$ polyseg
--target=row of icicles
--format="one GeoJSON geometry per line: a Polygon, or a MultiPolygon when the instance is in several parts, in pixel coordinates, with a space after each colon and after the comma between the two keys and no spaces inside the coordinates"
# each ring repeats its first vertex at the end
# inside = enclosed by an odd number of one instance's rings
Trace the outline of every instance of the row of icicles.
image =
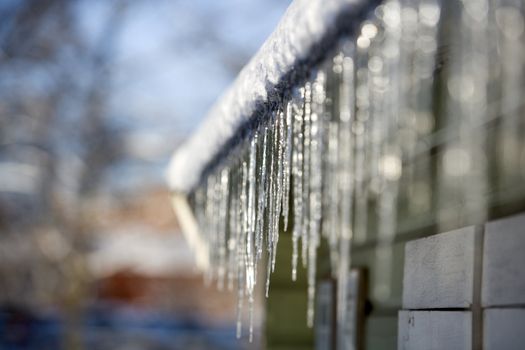
{"type": "Polygon", "coordinates": [[[277,110],[267,123],[254,130],[250,138],[212,175],[207,178],[206,184],[195,191],[193,199],[195,214],[209,245],[211,268],[208,272],[208,279],[216,278],[220,290],[226,285],[231,291],[237,281],[239,319],[237,333],[241,332],[241,315],[244,298],[248,298],[250,325],[250,340],[253,332],[253,313],[254,291],[260,271],[260,260],[266,260],[266,297],[269,293],[270,275],[274,270],[280,231],[292,231],[293,250],[292,257],[292,279],[296,281],[299,258],[308,269],[308,324],[313,325],[313,305],[315,286],[316,251],[320,243],[320,232],[322,212],[323,164],[323,150],[326,136],[324,132],[327,115],[325,111],[325,73],[319,70],[314,80],[305,84],[282,109],[277,110]]]}
{"type": "MultiPolygon", "coordinates": [[[[421,147],[420,141],[434,132],[433,99],[433,82],[436,66],[441,2],[436,0],[412,1],[386,1],[375,10],[370,20],[364,22],[358,35],[353,39],[342,40],[338,52],[317,69],[306,83],[292,91],[291,98],[270,114],[203,182],[189,197],[203,236],[208,243],[210,266],[207,276],[208,280],[216,280],[219,288],[237,289],[238,299],[237,337],[241,336],[241,322],[244,302],[248,300],[249,338],[253,336],[254,292],[261,275],[265,278],[266,297],[269,292],[271,274],[274,270],[280,232],[290,232],[292,236],[292,279],[296,280],[298,265],[306,266],[308,291],[307,324],[313,326],[317,251],[322,237],[328,241],[333,276],[338,279],[337,310],[338,324],[344,326],[346,321],[347,284],[352,240],[361,242],[365,241],[369,199],[374,198],[377,208],[377,257],[378,267],[372,292],[378,297],[387,298],[390,292],[392,261],[392,244],[396,231],[396,203],[402,174],[413,178],[416,174],[403,168],[404,162],[418,156],[431,154],[429,148],[421,147]]],[[[469,88],[485,90],[489,83],[483,64],[486,55],[495,52],[486,43],[487,34],[496,31],[504,43],[505,36],[487,20],[472,17],[474,4],[467,1],[466,9],[457,16],[460,43],[469,41],[469,45],[460,45],[450,50],[450,73],[446,110],[454,116],[457,129],[452,131],[459,141],[449,153],[460,151],[473,161],[479,158],[479,141],[464,136],[463,132],[487,118],[486,111],[479,109],[479,100],[463,99],[455,93],[453,86],[476,82],[469,88]],[[471,63],[474,52],[480,57],[471,63]]],[[[483,176],[461,189],[465,198],[475,196],[485,186],[483,176]]],[[[456,171],[443,167],[442,186],[446,191],[449,178],[453,179],[456,171]]],[[[420,206],[430,207],[429,196],[422,195],[413,200],[420,206]]],[[[427,176],[428,169],[422,169],[423,176],[427,176]]],[[[480,7],[487,1],[476,1],[480,7]]],[[[466,171],[480,171],[474,167],[466,171]]],[[[416,184],[421,193],[426,193],[416,184]]]]}

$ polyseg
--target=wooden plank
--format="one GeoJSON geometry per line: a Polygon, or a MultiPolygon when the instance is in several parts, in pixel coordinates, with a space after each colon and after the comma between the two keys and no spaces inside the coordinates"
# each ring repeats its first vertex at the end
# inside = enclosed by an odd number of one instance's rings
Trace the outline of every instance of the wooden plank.
{"type": "Polygon", "coordinates": [[[471,323],[472,317],[471,312],[467,311],[400,311],[398,315],[398,350],[405,350],[448,349],[463,350],[472,349],[472,328],[471,323]]]}
{"type": "Polygon", "coordinates": [[[482,303],[483,307],[500,306],[525,305],[525,215],[519,215],[487,223],[485,227],[485,232],[483,262],[482,295],[482,303]]]}
{"type": "Polygon", "coordinates": [[[510,350],[520,350],[524,348],[525,344],[525,309],[486,309],[484,312],[484,350],[497,350],[501,349],[510,350]]]}
{"type": "Polygon", "coordinates": [[[482,233],[474,225],[464,228],[408,242],[405,247],[405,256],[402,305],[404,309],[457,308],[466,308],[472,305],[474,292],[473,288],[474,284],[476,244],[476,238],[482,233]]]}
{"type": "Polygon", "coordinates": [[[203,271],[207,270],[209,267],[208,250],[209,248],[207,243],[203,238],[199,231],[198,224],[187,201],[186,195],[175,193],[172,196],[172,205],[173,207],[182,231],[188,243],[195,255],[197,267],[203,271]]]}

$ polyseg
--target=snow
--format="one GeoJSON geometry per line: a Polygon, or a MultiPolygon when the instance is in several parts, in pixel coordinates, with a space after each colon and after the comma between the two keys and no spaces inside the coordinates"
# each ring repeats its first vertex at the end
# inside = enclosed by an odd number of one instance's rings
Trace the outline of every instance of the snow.
{"type": "Polygon", "coordinates": [[[335,24],[336,16],[343,11],[353,7],[357,8],[363,0],[295,0],[290,6],[275,30],[248,64],[243,69],[233,84],[210,110],[204,121],[194,134],[175,153],[169,167],[167,176],[171,189],[178,192],[188,192],[196,185],[204,168],[217,154],[228,140],[232,138],[240,126],[250,118],[254,111],[256,100],[266,100],[267,94],[266,86],[275,86],[281,77],[290,70],[298,59],[304,58],[315,43],[319,42],[328,29],[335,24]]]}

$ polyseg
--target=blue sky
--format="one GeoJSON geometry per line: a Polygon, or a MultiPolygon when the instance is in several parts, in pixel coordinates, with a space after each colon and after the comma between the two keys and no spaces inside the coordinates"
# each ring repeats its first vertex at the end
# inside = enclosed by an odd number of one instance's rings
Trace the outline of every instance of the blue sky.
{"type": "MultiPolygon", "coordinates": [[[[143,183],[145,176],[155,181],[162,178],[161,170],[175,146],[195,128],[215,101],[234,79],[239,70],[257,50],[274,29],[289,4],[287,0],[225,0],[219,1],[207,0],[185,1],[163,0],[149,1],[140,0],[129,2],[124,12],[124,18],[116,44],[110,72],[112,83],[109,116],[112,122],[128,131],[130,158],[123,163],[115,165],[108,178],[113,186],[132,187],[137,183],[143,183]],[[125,184],[119,175],[124,172],[128,173],[125,184]]],[[[79,24],[88,41],[96,42],[109,12],[108,2],[100,0],[85,0],[79,3],[79,24]]]]}
{"type": "MultiPolygon", "coordinates": [[[[110,100],[114,118],[124,118],[125,122],[146,128],[173,128],[181,137],[192,131],[212,104],[236,76],[236,68],[246,63],[269,35],[288,6],[288,0],[254,0],[250,1],[232,0],[215,1],[209,0],[181,1],[158,0],[154,1],[131,1],[125,11],[125,17],[116,46],[114,64],[112,68],[114,95],[110,100]],[[228,67],[228,61],[233,61],[233,67],[228,67]]],[[[96,38],[107,13],[107,2],[100,1],[84,1],[81,7],[81,23],[87,35],[96,38]]]]}

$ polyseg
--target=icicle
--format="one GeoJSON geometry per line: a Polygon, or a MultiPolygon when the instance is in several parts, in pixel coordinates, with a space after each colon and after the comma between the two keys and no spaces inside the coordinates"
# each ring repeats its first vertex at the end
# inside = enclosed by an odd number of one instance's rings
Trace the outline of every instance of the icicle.
{"type": "Polygon", "coordinates": [[[393,239],[397,229],[397,200],[402,167],[402,160],[399,131],[401,106],[405,103],[401,84],[399,67],[401,58],[399,49],[394,52],[388,48],[400,46],[401,38],[401,29],[399,21],[391,21],[390,18],[401,18],[401,7],[399,1],[392,0],[385,3],[381,19],[384,27],[384,33],[381,41],[374,42],[371,49],[376,55],[370,58],[368,66],[374,77],[372,81],[372,90],[376,97],[376,103],[377,113],[373,114],[377,121],[376,128],[378,136],[380,157],[377,164],[376,190],[378,197],[377,203],[378,221],[378,243],[376,249],[376,258],[378,266],[373,293],[376,298],[384,301],[391,297],[393,248],[392,247],[393,239]],[[391,83],[386,85],[382,82],[387,81],[391,83]]]}
{"type": "Polygon", "coordinates": [[[270,281],[271,271],[271,254],[269,254],[268,258],[266,276],[265,293],[265,297],[268,298],[269,296],[270,281]]]}
{"type": "Polygon", "coordinates": [[[266,174],[267,170],[267,158],[268,136],[268,128],[265,126],[263,129],[263,139],[261,147],[262,149],[261,161],[261,165],[259,171],[259,177],[258,200],[257,206],[256,229],[256,257],[257,261],[261,259],[263,248],[263,242],[264,222],[267,194],[266,187],[267,189],[267,178],[266,174]]]}
{"type": "Polygon", "coordinates": [[[498,161],[498,181],[500,186],[511,183],[521,183],[523,174],[523,169],[517,171],[516,165],[522,157],[522,150],[524,149],[523,136],[524,131],[522,121],[523,93],[525,85],[525,57],[523,28],[525,9],[521,0],[514,0],[510,1],[498,0],[496,4],[496,25],[495,32],[499,49],[490,52],[498,52],[498,57],[492,57],[492,61],[498,62],[493,69],[499,71],[496,76],[501,80],[501,101],[499,113],[502,117],[497,144],[499,154],[503,155],[498,161]]]}
{"type": "Polygon", "coordinates": [[[238,242],[237,241],[237,232],[238,210],[237,212],[238,204],[238,194],[236,190],[238,186],[235,186],[237,180],[234,173],[232,174],[231,189],[231,198],[229,210],[229,228],[228,251],[229,257],[228,280],[228,290],[232,291],[233,287],[233,282],[235,278],[235,273],[238,261],[237,260],[236,251],[238,242]]]}
{"type": "Polygon", "coordinates": [[[209,242],[208,249],[208,253],[210,264],[210,268],[206,272],[204,277],[205,285],[208,286],[211,284],[213,277],[214,269],[212,263],[214,263],[214,256],[213,251],[209,248],[214,242],[214,234],[213,236],[214,229],[213,225],[214,215],[214,191],[215,189],[213,176],[209,176],[207,180],[206,189],[206,202],[205,217],[205,221],[203,225],[204,229],[204,233],[207,237],[207,241],[209,242]]]}
{"type": "Polygon", "coordinates": [[[292,233],[292,280],[296,280],[297,265],[298,257],[298,244],[299,238],[302,234],[303,227],[302,223],[303,211],[303,169],[304,149],[303,118],[303,98],[304,90],[297,90],[292,99],[293,127],[293,153],[292,157],[293,193],[294,225],[292,233]]]}
{"type": "MultiPolygon", "coordinates": [[[[354,173],[355,175],[355,201],[354,241],[358,244],[364,243],[367,237],[368,222],[369,191],[370,187],[369,182],[373,175],[373,167],[375,170],[375,154],[372,150],[375,145],[372,140],[373,136],[370,130],[371,101],[370,97],[369,80],[368,60],[369,56],[369,46],[360,44],[362,42],[368,42],[375,39],[379,31],[377,25],[371,22],[364,22],[362,29],[361,34],[357,40],[357,44],[355,50],[355,61],[350,57],[345,57],[343,64],[343,84],[346,84],[345,80],[350,79],[352,82],[355,74],[355,120],[353,130],[354,139],[355,161],[354,173]]],[[[353,47],[348,50],[352,51],[353,47]]]]}
{"type": "Polygon", "coordinates": [[[324,165],[325,171],[323,175],[324,179],[323,200],[324,219],[322,225],[324,238],[328,240],[332,273],[334,277],[337,277],[337,272],[339,249],[339,228],[338,226],[340,194],[338,183],[339,160],[338,156],[339,152],[339,93],[342,69],[343,69],[343,55],[340,53],[333,58],[333,66],[330,73],[331,81],[327,84],[327,88],[332,88],[327,93],[326,113],[324,132],[326,135],[326,145],[327,147],[324,165]]]}
{"type": "Polygon", "coordinates": [[[214,249],[212,249],[215,272],[214,274],[215,276],[218,288],[222,288],[220,275],[221,273],[221,246],[224,245],[220,242],[221,230],[222,226],[220,217],[221,215],[221,191],[222,187],[221,182],[221,171],[219,171],[215,174],[214,183],[214,203],[212,231],[213,240],[212,240],[214,249]]]}
{"type": "Polygon", "coordinates": [[[288,231],[289,211],[290,180],[291,175],[292,159],[292,141],[293,137],[292,120],[293,116],[292,109],[292,103],[288,102],[286,105],[286,132],[284,148],[283,161],[283,188],[282,207],[283,205],[282,213],[284,221],[284,231],[288,231]]]}
{"type": "Polygon", "coordinates": [[[269,149],[268,156],[269,154],[269,163],[270,170],[269,174],[268,201],[268,236],[267,240],[268,252],[266,286],[266,297],[269,296],[270,277],[275,254],[274,246],[275,234],[274,230],[275,228],[275,221],[277,216],[275,213],[276,206],[277,166],[277,156],[275,155],[278,151],[278,124],[277,126],[278,119],[276,116],[271,122],[272,128],[270,132],[269,149]]]}
{"type": "Polygon", "coordinates": [[[242,164],[241,193],[240,199],[241,207],[241,218],[242,222],[241,226],[242,234],[241,246],[242,252],[244,258],[245,274],[245,290],[247,289],[247,285],[248,277],[246,276],[250,265],[249,258],[247,252],[247,246],[250,227],[249,212],[248,208],[249,204],[248,192],[249,176],[249,166],[247,161],[243,159],[242,164]]]}
{"type": "Polygon", "coordinates": [[[252,343],[253,341],[253,331],[254,311],[254,297],[253,293],[249,295],[249,342],[252,343]]]}
{"type": "Polygon", "coordinates": [[[248,222],[247,227],[248,227],[246,243],[246,257],[247,261],[246,282],[246,287],[248,296],[249,310],[249,338],[251,343],[253,336],[253,313],[254,293],[254,289],[256,281],[255,271],[256,267],[256,256],[254,243],[255,231],[255,210],[256,166],[256,147],[258,140],[258,132],[256,132],[250,143],[250,147],[248,173],[249,190],[248,191],[248,222]]]}
{"type": "Polygon", "coordinates": [[[339,207],[341,194],[340,193],[338,183],[338,173],[339,161],[338,157],[339,149],[339,123],[330,121],[328,128],[328,141],[326,178],[325,195],[327,197],[325,201],[325,207],[327,212],[326,217],[326,223],[323,221],[323,227],[325,227],[325,236],[328,241],[330,252],[331,265],[334,272],[335,273],[338,262],[338,251],[339,231],[338,227],[339,217],[339,207]]]}
{"type": "Polygon", "coordinates": [[[243,267],[241,266],[244,258],[240,255],[238,258],[239,267],[238,270],[238,276],[237,280],[238,285],[237,306],[237,311],[236,332],[236,336],[239,340],[242,334],[242,312],[244,297],[244,284],[240,281],[243,281],[243,277],[244,271],[243,267]]]}
{"type": "Polygon", "coordinates": [[[310,208],[310,203],[309,199],[310,195],[310,152],[309,148],[311,143],[311,83],[307,82],[305,85],[304,102],[304,140],[303,165],[302,163],[303,171],[303,193],[302,191],[303,216],[300,218],[302,222],[301,240],[302,242],[302,261],[303,267],[307,267],[308,253],[308,243],[310,208]]]}
{"type": "MultiPolygon", "coordinates": [[[[487,131],[477,128],[493,118],[500,118],[494,131],[503,155],[495,174],[498,181],[518,181],[523,174],[516,167],[522,142],[519,116],[523,84],[523,32],[511,24],[523,23],[523,6],[520,0],[461,0],[455,6],[438,0],[385,0],[364,22],[356,36],[340,42],[339,52],[317,68],[313,79],[294,89],[289,101],[269,106],[272,111],[253,119],[258,129],[243,130],[240,135],[245,138],[217,168],[203,175],[202,184],[190,195],[196,218],[206,243],[211,266],[204,277],[208,284],[215,278],[219,289],[223,288],[226,277],[228,289],[237,288],[237,336],[241,337],[244,302],[248,301],[249,339],[253,340],[254,295],[261,261],[266,259],[265,294],[269,296],[270,278],[275,269],[280,229],[292,232],[292,280],[296,280],[299,255],[307,272],[307,324],[313,326],[317,255],[321,238],[327,239],[330,252],[331,273],[337,280],[337,333],[344,336],[352,320],[348,319],[348,279],[352,261],[351,250],[377,241],[372,288],[373,299],[387,302],[392,293],[393,241],[397,231],[398,199],[401,188],[406,196],[400,203],[407,206],[408,217],[424,206],[428,215],[434,212],[432,205],[437,205],[437,223],[445,231],[450,220],[467,220],[468,224],[484,221],[487,214],[487,160],[483,151],[487,146],[487,131]],[[454,45],[447,46],[447,70],[435,72],[442,6],[450,6],[456,13],[448,19],[459,29],[454,35],[454,45]],[[446,126],[434,135],[433,107],[442,99],[445,118],[438,124],[446,126]],[[439,147],[436,178],[431,164],[429,144],[439,147]],[[435,73],[443,84],[443,94],[435,101],[435,73]],[[436,202],[432,196],[430,178],[437,181],[436,202]],[[492,106],[486,101],[499,95],[503,98],[492,106]],[[470,133],[476,127],[475,137],[470,133]]],[[[347,347],[347,339],[337,339],[338,347],[347,347]]]]}
{"type": "MultiPolygon", "coordinates": [[[[341,74],[338,92],[339,125],[337,137],[339,141],[338,156],[337,183],[339,188],[340,204],[337,226],[340,235],[339,240],[338,264],[337,268],[338,284],[337,298],[338,308],[337,316],[339,328],[338,333],[342,335],[348,326],[347,314],[348,286],[348,277],[350,272],[351,258],[350,254],[353,235],[352,227],[353,217],[354,182],[354,133],[360,130],[353,129],[355,118],[355,77],[353,56],[354,48],[351,44],[344,47],[344,54],[341,61],[341,74]]],[[[340,337],[338,341],[341,347],[346,340],[340,337]]]]}
{"type": "Polygon", "coordinates": [[[224,281],[227,267],[226,266],[227,247],[226,236],[227,225],[228,187],[229,173],[228,168],[225,167],[221,172],[220,181],[219,204],[218,230],[218,245],[219,249],[218,266],[218,289],[221,290],[224,288],[224,281]]]}
{"type": "Polygon", "coordinates": [[[419,3],[404,1],[403,6],[402,31],[400,73],[401,77],[406,76],[402,85],[402,91],[405,101],[400,118],[400,132],[405,136],[400,140],[402,151],[402,157],[409,162],[417,157],[427,163],[425,166],[410,166],[403,170],[405,181],[408,185],[408,211],[412,214],[416,215],[430,212],[432,204],[431,187],[428,181],[432,176],[431,160],[432,156],[427,142],[421,142],[422,137],[428,139],[433,132],[434,118],[433,113],[434,75],[436,67],[438,22],[440,17],[440,6],[436,0],[426,0],[419,3]],[[417,43],[424,43],[424,45],[417,45],[417,43]]]}
{"type": "Polygon", "coordinates": [[[309,148],[310,170],[309,180],[310,192],[309,218],[308,227],[309,234],[308,243],[308,294],[307,317],[307,323],[309,327],[313,327],[316,274],[317,252],[320,242],[320,223],[322,215],[322,145],[322,117],[324,112],[323,105],[325,98],[325,76],[323,72],[318,72],[316,79],[312,86],[310,124],[309,148]]]}
{"type": "Polygon", "coordinates": [[[250,142],[250,145],[248,171],[248,185],[247,206],[246,241],[247,274],[246,272],[248,294],[252,295],[255,282],[255,254],[254,250],[255,222],[255,191],[256,179],[255,175],[256,169],[256,146],[258,137],[257,132],[250,142]]]}
{"type": "Polygon", "coordinates": [[[275,204],[275,208],[273,226],[273,244],[272,267],[272,273],[275,269],[275,265],[277,246],[279,238],[279,226],[283,193],[282,195],[283,179],[283,155],[285,144],[285,136],[284,113],[279,110],[277,117],[277,124],[275,128],[276,134],[276,140],[275,138],[277,153],[276,161],[277,163],[277,172],[275,182],[275,192],[274,196],[275,204]]]}
{"type": "Polygon", "coordinates": [[[237,337],[240,338],[242,331],[242,312],[246,286],[246,255],[245,246],[248,223],[247,210],[247,198],[248,168],[246,161],[242,161],[241,181],[239,181],[240,190],[239,191],[240,195],[239,206],[239,216],[240,218],[238,227],[239,231],[238,242],[240,242],[237,252],[238,268],[238,277],[237,281],[238,285],[237,323],[237,337]]]}

